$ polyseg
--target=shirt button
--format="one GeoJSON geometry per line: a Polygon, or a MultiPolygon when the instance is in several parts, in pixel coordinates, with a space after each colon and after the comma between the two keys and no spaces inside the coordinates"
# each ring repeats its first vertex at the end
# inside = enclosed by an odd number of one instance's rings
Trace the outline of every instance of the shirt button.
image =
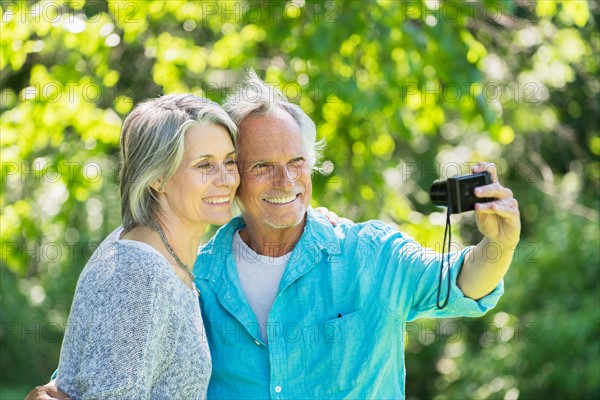
{"type": "Polygon", "coordinates": [[[259,346],[262,344],[257,340],[255,340],[255,344],[259,346]]]}
{"type": "Polygon", "coordinates": [[[276,386],[274,389],[276,393],[280,393],[282,390],[281,386],[276,386]]]}

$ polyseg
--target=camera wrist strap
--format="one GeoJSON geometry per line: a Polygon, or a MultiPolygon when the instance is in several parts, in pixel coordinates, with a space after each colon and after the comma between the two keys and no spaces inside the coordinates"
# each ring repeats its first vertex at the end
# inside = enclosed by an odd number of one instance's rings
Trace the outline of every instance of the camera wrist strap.
{"type": "Polygon", "coordinates": [[[447,212],[445,229],[443,243],[442,251],[440,261],[440,273],[438,283],[438,290],[436,302],[438,309],[443,309],[447,305],[450,295],[451,282],[450,259],[451,235],[451,207],[448,207],[447,212]],[[445,299],[442,305],[440,305],[440,299],[442,290],[442,286],[444,271],[444,256],[447,256],[448,277],[447,278],[447,289],[445,299]],[[446,251],[446,237],[448,237],[448,247],[446,251]]]}

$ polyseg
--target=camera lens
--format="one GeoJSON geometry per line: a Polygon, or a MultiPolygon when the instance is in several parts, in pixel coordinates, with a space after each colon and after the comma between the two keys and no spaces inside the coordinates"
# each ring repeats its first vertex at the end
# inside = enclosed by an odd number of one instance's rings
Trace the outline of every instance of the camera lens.
{"type": "Polygon", "coordinates": [[[437,180],[439,181],[434,181],[430,189],[430,198],[433,203],[439,206],[446,206],[448,201],[447,192],[447,181],[437,180]]]}

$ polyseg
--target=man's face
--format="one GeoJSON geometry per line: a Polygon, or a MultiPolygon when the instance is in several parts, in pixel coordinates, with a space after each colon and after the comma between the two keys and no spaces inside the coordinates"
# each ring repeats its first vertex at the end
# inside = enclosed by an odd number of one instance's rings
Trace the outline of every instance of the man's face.
{"type": "Polygon", "coordinates": [[[245,119],[239,128],[238,155],[238,165],[241,176],[241,183],[237,192],[237,201],[248,227],[253,225],[260,229],[274,228],[279,229],[298,226],[303,220],[312,196],[312,185],[307,152],[304,148],[300,128],[290,114],[278,108],[273,116],[251,116],[245,119]]]}

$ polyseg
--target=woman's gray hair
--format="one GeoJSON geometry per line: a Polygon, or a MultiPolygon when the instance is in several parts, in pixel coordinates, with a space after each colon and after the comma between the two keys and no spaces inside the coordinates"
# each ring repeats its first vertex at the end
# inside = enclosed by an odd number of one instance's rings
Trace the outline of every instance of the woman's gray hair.
{"type": "Polygon", "coordinates": [[[236,92],[228,97],[223,105],[223,107],[237,125],[240,126],[246,117],[258,115],[263,116],[272,116],[277,108],[282,109],[290,114],[298,125],[302,133],[304,148],[308,154],[308,162],[314,170],[319,170],[318,164],[322,157],[322,153],[325,147],[324,140],[317,141],[316,136],[316,127],[314,123],[302,109],[298,105],[291,103],[285,95],[278,89],[271,85],[267,84],[257,76],[254,70],[250,69],[245,78],[238,87],[236,92]]]}
{"type": "Polygon", "coordinates": [[[127,231],[138,225],[149,225],[156,218],[159,206],[153,184],[159,182],[163,186],[171,179],[181,164],[184,152],[185,134],[190,127],[199,125],[212,124],[224,127],[235,145],[237,126],[224,110],[216,102],[189,94],[175,94],[164,96],[141,103],[129,114],[123,125],[120,143],[121,149],[120,191],[121,195],[121,211],[123,227],[127,231]]]}

